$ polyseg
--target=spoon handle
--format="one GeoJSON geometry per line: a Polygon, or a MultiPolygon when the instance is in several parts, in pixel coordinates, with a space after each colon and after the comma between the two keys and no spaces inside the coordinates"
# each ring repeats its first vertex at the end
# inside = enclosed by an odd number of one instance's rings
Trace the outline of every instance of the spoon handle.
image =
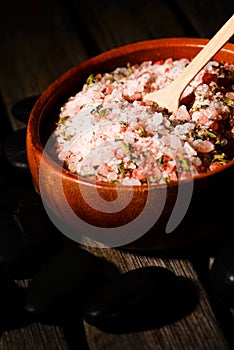
{"type": "Polygon", "coordinates": [[[221,28],[206,45],[192,60],[190,63],[183,71],[175,81],[178,90],[182,89],[181,94],[185,88],[191,81],[194,77],[207,63],[227,42],[231,38],[234,33],[234,14],[221,28]]]}

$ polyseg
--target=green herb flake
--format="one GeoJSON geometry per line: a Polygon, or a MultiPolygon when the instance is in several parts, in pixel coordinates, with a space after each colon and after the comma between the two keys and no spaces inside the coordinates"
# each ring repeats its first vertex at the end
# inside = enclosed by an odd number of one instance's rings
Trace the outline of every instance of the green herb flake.
{"type": "Polygon", "coordinates": [[[219,99],[222,101],[230,107],[234,108],[234,100],[231,99],[227,97],[223,97],[219,99]]]}
{"type": "Polygon", "coordinates": [[[95,83],[100,80],[96,75],[92,74],[90,74],[86,81],[86,82],[87,85],[91,85],[95,83]]]}
{"type": "Polygon", "coordinates": [[[102,108],[102,104],[99,105],[93,109],[92,109],[90,113],[93,115],[98,114],[99,114],[99,113],[102,108]]]}
{"type": "Polygon", "coordinates": [[[217,85],[214,85],[211,87],[211,91],[214,95],[216,93],[217,89],[217,85]]]}
{"type": "Polygon", "coordinates": [[[206,104],[202,104],[204,105],[200,105],[200,109],[205,109],[209,106],[206,104]]]}
{"type": "Polygon", "coordinates": [[[64,137],[65,141],[70,141],[72,137],[72,136],[73,135],[70,134],[66,135],[65,139],[64,137]]]}
{"type": "Polygon", "coordinates": [[[216,69],[218,75],[224,77],[232,78],[233,76],[234,71],[231,67],[227,69],[227,68],[224,67],[225,63],[223,60],[216,69]]]}
{"type": "Polygon", "coordinates": [[[120,126],[123,127],[127,127],[128,125],[128,123],[124,121],[121,120],[120,122],[120,126]]]}
{"type": "Polygon", "coordinates": [[[121,147],[122,152],[125,153],[129,153],[130,149],[130,148],[129,144],[127,144],[124,142],[122,142],[121,147]]]}
{"type": "Polygon", "coordinates": [[[125,176],[128,171],[128,170],[124,168],[123,164],[118,164],[117,166],[118,170],[121,174],[121,175],[125,176]]]}
{"type": "Polygon", "coordinates": [[[132,158],[131,161],[134,165],[136,165],[138,160],[137,158],[132,158]]]}
{"type": "Polygon", "coordinates": [[[142,137],[147,137],[147,133],[145,129],[142,127],[140,127],[139,132],[139,136],[142,137]]]}
{"type": "Polygon", "coordinates": [[[70,116],[62,116],[64,117],[60,117],[60,118],[56,124],[58,126],[63,124],[69,117],[70,116]]]}
{"type": "Polygon", "coordinates": [[[164,158],[163,154],[160,158],[156,159],[156,162],[161,166],[167,165],[166,164],[164,160],[164,158]]]}
{"type": "Polygon", "coordinates": [[[183,155],[180,155],[178,160],[178,164],[181,169],[187,171],[190,169],[188,164],[187,161],[183,155]]]}
{"type": "Polygon", "coordinates": [[[96,176],[96,174],[94,173],[86,173],[81,175],[83,176],[81,177],[87,177],[87,178],[96,176]]]}
{"type": "Polygon", "coordinates": [[[108,77],[108,80],[112,83],[116,80],[112,77],[108,77]]]}
{"type": "Polygon", "coordinates": [[[195,104],[192,108],[192,111],[197,111],[201,108],[201,104],[199,103],[195,104]]]}
{"type": "Polygon", "coordinates": [[[101,104],[99,105],[93,109],[92,109],[90,113],[93,115],[97,115],[101,118],[103,118],[104,117],[106,113],[109,108],[101,108],[104,106],[101,104]]]}
{"type": "Polygon", "coordinates": [[[220,162],[219,163],[224,165],[224,164],[228,163],[226,162],[228,161],[225,153],[221,153],[223,154],[216,154],[213,156],[212,163],[216,162],[220,162]]]}
{"type": "Polygon", "coordinates": [[[150,176],[149,181],[150,179],[150,183],[158,183],[160,179],[159,177],[154,176],[150,176]]]}
{"type": "Polygon", "coordinates": [[[101,118],[105,116],[107,110],[108,109],[104,108],[99,111],[99,115],[101,118]]]}
{"type": "Polygon", "coordinates": [[[208,136],[211,138],[216,138],[217,136],[212,132],[214,131],[206,130],[207,137],[208,136]]]}
{"type": "Polygon", "coordinates": [[[159,106],[157,102],[153,102],[153,105],[150,107],[154,110],[157,110],[159,106]]]}
{"type": "Polygon", "coordinates": [[[132,73],[133,71],[131,64],[128,62],[127,64],[127,68],[129,73],[132,73]]]}
{"type": "Polygon", "coordinates": [[[110,180],[109,182],[112,184],[117,184],[119,182],[116,180],[110,180]]]}

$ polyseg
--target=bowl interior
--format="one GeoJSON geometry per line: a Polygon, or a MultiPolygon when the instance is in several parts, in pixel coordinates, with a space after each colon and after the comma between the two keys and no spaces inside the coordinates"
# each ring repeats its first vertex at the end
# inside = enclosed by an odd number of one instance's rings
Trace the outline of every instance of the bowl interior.
{"type": "MultiPolygon", "coordinates": [[[[207,39],[189,38],[171,38],[167,39],[158,39],[126,45],[103,53],[76,66],[65,73],[49,86],[41,96],[37,102],[30,116],[30,125],[33,136],[33,142],[37,149],[42,153],[45,144],[55,128],[61,106],[66,102],[69,97],[77,93],[82,87],[88,76],[92,73],[102,73],[111,71],[117,67],[124,66],[128,63],[133,64],[149,60],[155,61],[171,57],[177,59],[185,57],[191,59],[201,50],[208,41],[207,39]]],[[[230,63],[234,62],[234,44],[228,44],[213,58],[219,61],[225,61],[230,63]]],[[[54,149],[52,149],[50,155],[54,162],[58,162],[54,149]]],[[[227,167],[233,166],[233,162],[229,162],[226,166],[214,172],[222,171],[227,167]]],[[[76,181],[77,177],[67,171],[64,176],[72,177],[76,181]]],[[[197,175],[197,179],[212,175],[211,173],[197,175]]],[[[80,180],[90,183],[94,182],[87,179],[80,180]]],[[[102,184],[107,187],[111,184],[102,184]]]]}

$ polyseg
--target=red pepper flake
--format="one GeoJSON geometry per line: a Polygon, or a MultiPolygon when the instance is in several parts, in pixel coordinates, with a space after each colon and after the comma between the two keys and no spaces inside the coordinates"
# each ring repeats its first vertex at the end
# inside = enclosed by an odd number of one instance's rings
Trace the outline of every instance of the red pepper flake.
{"type": "Polygon", "coordinates": [[[132,178],[139,179],[137,180],[142,180],[146,179],[146,175],[144,171],[138,168],[136,169],[134,169],[132,173],[132,178]]]}
{"type": "Polygon", "coordinates": [[[213,122],[210,126],[210,128],[214,131],[218,130],[219,124],[217,122],[213,122]]]}
{"type": "Polygon", "coordinates": [[[210,72],[205,72],[202,79],[205,84],[208,84],[212,82],[218,83],[218,79],[217,74],[209,73],[210,72]]]}
{"type": "Polygon", "coordinates": [[[162,65],[164,64],[164,60],[159,60],[155,62],[155,64],[162,65]]]}
{"type": "Polygon", "coordinates": [[[211,164],[209,168],[210,171],[214,171],[219,169],[223,167],[223,165],[219,162],[215,162],[211,164]]]}

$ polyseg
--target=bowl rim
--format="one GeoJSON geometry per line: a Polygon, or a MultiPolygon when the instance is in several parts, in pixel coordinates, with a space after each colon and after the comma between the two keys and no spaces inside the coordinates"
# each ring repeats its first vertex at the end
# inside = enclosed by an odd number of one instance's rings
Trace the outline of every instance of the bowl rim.
{"type": "MultiPolygon", "coordinates": [[[[39,126],[40,122],[40,117],[45,107],[52,98],[57,95],[59,89],[64,85],[69,83],[70,76],[77,74],[79,70],[80,70],[90,67],[90,74],[97,60],[99,64],[106,62],[104,61],[112,60],[129,55],[130,54],[144,51],[155,50],[155,47],[180,47],[185,47],[203,48],[209,40],[208,38],[182,37],[171,37],[167,38],[160,38],[135,42],[128,44],[122,45],[100,53],[77,64],[69,69],[59,76],[45,88],[35,103],[30,113],[28,123],[26,139],[26,146],[27,158],[28,156],[28,150],[33,143],[34,152],[36,152],[39,159],[41,161],[44,148],[40,138],[39,126]]],[[[59,171],[62,175],[66,179],[76,183],[103,188],[112,189],[116,189],[116,184],[92,180],[72,173],[66,169],[58,170],[60,164],[49,156],[50,160],[49,161],[55,171],[59,171]]],[[[222,172],[234,165],[234,159],[220,168],[206,173],[202,173],[193,177],[190,179],[179,181],[185,183],[201,180],[222,172]]],[[[165,184],[149,184],[129,186],[118,184],[118,188],[122,188],[126,191],[129,187],[129,191],[133,187],[139,190],[147,190],[150,188],[155,188],[176,187],[178,184],[178,180],[177,182],[165,184]]],[[[228,41],[220,51],[230,52],[234,54],[234,44],[229,42],[228,41]]]]}

